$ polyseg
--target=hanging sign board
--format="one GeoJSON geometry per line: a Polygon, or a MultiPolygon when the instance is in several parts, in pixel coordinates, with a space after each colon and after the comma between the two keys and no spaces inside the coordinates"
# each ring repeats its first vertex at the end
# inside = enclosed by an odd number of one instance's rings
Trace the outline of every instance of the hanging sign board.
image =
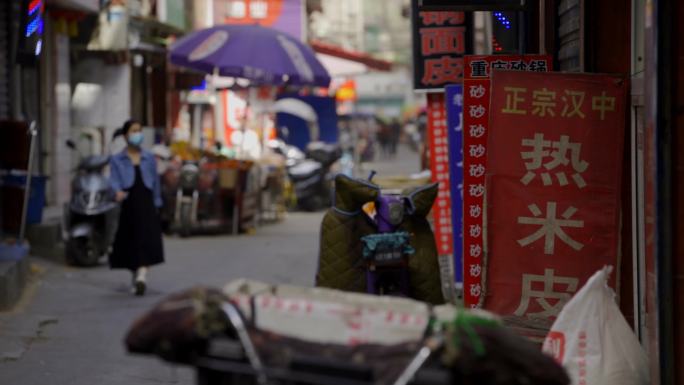
{"type": "Polygon", "coordinates": [[[445,104],[447,117],[448,147],[448,164],[450,188],[451,223],[453,243],[453,254],[455,282],[459,283],[463,282],[463,190],[463,122],[462,118],[463,104],[463,85],[458,84],[456,85],[450,85],[445,88],[445,104]]]}
{"type": "Polygon", "coordinates": [[[487,239],[488,243],[485,308],[499,314],[533,318],[555,318],[562,307],[593,273],[607,265],[617,266],[620,229],[620,201],[627,84],[622,78],[604,75],[495,71],[492,76],[486,186],[487,190],[487,239]]]}
{"type": "Polygon", "coordinates": [[[482,298],[482,278],[484,266],[486,225],[484,220],[485,204],[485,179],[487,156],[487,143],[489,128],[489,119],[490,77],[493,70],[498,69],[545,72],[551,70],[552,58],[546,55],[507,55],[473,56],[467,55],[465,59],[465,65],[463,121],[463,183],[465,187],[463,201],[463,238],[464,302],[467,307],[477,307],[482,298]]]}
{"type": "Polygon", "coordinates": [[[469,0],[419,0],[419,5],[427,10],[442,11],[520,11],[524,10],[528,7],[530,2],[525,0],[479,0],[475,1],[469,0]]]}
{"type": "Polygon", "coordinates": [[[469,31],[471,17],[469,13],[461,12],[445,12],[427,11],[418,6],[418,0],[413,0],[412,19],[413,45],[414,90],[434,90],[442,92],[445,85],[462,82],[464,69],[463,55],[471,51],[472,40],[469,31]]]}

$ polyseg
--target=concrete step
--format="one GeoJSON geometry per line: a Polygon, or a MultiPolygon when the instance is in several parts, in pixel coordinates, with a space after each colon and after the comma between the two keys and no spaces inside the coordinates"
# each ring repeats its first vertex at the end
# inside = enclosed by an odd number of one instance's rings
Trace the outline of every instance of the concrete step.
{"type": "Polygon", "coordinates": [[[29,273],[29,260],[25,257],[17,261],[0,261],[0,310],[5,310],[14,306],[19,299],[27,282],[29,273]]]}
{"type": "Polygon", "coordinates": [[[48,259],[61,263],[65,262],[65,249],[61,232],[61,223],[58,221],[43,222],[45,223],[31,225],[27,227],[26,237],[31,247],[31,255],[48,259]]]}

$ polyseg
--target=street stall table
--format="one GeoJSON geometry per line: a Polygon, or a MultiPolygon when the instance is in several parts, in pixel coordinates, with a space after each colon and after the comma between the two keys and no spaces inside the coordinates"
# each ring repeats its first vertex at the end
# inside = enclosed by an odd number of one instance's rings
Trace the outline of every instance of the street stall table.
{"type": "Polygon", "coordinates": [[[169,222],[169,229],[184,236],[199,232],[230,232],[234,234],[247,231],[255,227],[258,213],[258,190],[249,185],[250,175],[254,173],[254,162],[246,160],[234,160],[205,154],[200,156],[192,156],[193,150],[183,150],[178,152],[183,161],[171,164],[162,177],[162,191],[164,203],[161,214],[163,221],[169,222]]]}
{"type": "Polygon", "coordinates": [[[232,205],[231,214],[231,230],[234,235],[240,232],[245,232],[256,227],[259,208],[259,190],[250,182],[250,178],[254,178],[254,162],[245,160],[234,160],[220,160],[207,163],[204,167],[208,170],[213,170],[217,172],[218,198],[225,205],[232,205]]]}

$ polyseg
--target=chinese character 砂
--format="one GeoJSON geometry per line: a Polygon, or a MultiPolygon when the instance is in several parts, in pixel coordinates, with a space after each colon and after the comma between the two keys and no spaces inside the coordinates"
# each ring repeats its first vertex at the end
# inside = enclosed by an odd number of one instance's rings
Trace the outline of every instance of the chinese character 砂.
{"type": "Polygon", "coordinates": [[[473,184],[469,186],[469,195],[473,197],[481,197],[484,193],[484,189],[485,191],[484,185],[480,184],[473,184]]]}
{"type": "Polygon", "coordinates": [[[523,274],[522,285],[522,294],[520,303],[514,314],[518,316],[526,316],[532,318],[543,318],[556,317],[560,312],[562,308],[571,298],[576,291],[579,282],[578,278],[568,277],[554,277],[555,269],[545,269],[544,275],[523,274]],[[535,313],[527,313],[532,298],[540,305],[543,310],[535,313]],[[543,290],[533,290],[533,284],[538,283],[543,284],[543,290]],[[564,285],[563,291],[557,293],[555,285],[564,285]],[[550,301],[555,302],[553,305],[550,301]]]}
{"type": "Polygon", "coordinates": [[[584,245],[572,239],[563,229],[564,227],[575,228],[584,228],[584,221],[571,219],[573,215],[577,212],[577,209],[571,206],[563,212],[560,219],[556,217],[557,206],[556,202],[548,202],[546,206],[546,216],[542,217],[542,212],[536,204],[528,206],[534,217],[519,217],[516,223],[527,225],[538,225],[539,229],[535,232],[527,237],[517,241],[521,247],[525,247],[544,237],[544,253],[548,255],[554,254],[556,236],[569,246],[576,251],[581,250],[584,245]]]}
{"type": "Polygon", "coordinates": [[[463,72],[463,57],[456,57],[445,56],[438,58],[425,60],[425,72],[421,83],[428,85],[440,85],[446,83],[458,82],[462,78],[463,72]]]}
{"type": "Polygon", "coordinates": [[[477,104],[479,105],[471,105],[469,109],[469,116],[473,118],[481,118],[486,112],[485,106],[477,104]]]}
{"type": "Polygon", "coordinates": [[[484,60],[475,60],[470,63],[471,77],[487,77],[488,75],[488,68],[489,64],[484,60]]]}
{"type": "Polygon", "coordinates": [[[479,264],[471,264],[470,267],[470,276],[474,277],[478,277],[481,275],[482,269],[481,265],[479,264]]]}
{"type": "Polygon", "coordinates": [[[481,164],[474,164],[469,166],[469,175],[472,177],[477,178],[482,177],[485,173],[485,167],[481,164]]]}
{"type": "Polygon", "coordinates": [[[481,256],[482,250],[481,246],[477,244],[472,244],[474,245],[470,245],[469,255],[473,258],[478,258],[481,256]]]}
{"type": "Polygon", "coordinates": [[[532,114],[542,117],[545,117],[547,114],[551,116],[555,116],[554,109],[556,105],[555,96],[556,98],[556,92],[547,90],[545,87],[540,90],[533,91],[532,110],[532,114]]]}
{"type": "Polygon", "coordinates": [[[539,72],[547,72],[547,64],[545,60],[531,60],[528,66],[528,70],[530,71],[539,72]]]}
{"type": "Polygon", "coordinates": [[[476,98],[478,99],[483,97],[486,91],[485,87],[481,84],[477,85],[473,85],[469,86],[469,93],[470,97],[476,98]]]}
{"type": "Polygon", "coordinates": [[[600,119],[604,120],[606,111],[615,111],[615,97],[611,97],[607,96],[604,90],[600,96],[596,96],[592,97],[592,111],[600,111],[600,119]]]}
{"type": "Polygon", "coordinates": [[[525,71],[527,68],[527,64],[522,60],[518,60],[516,61],[512,61],[510,64],[510,69],[512,70],[525,71]]]}
{"type": "Polygon", "coordinates": [[[481,206],[477,205],[470,205],[469,213],[471,218],[477,218],[481,216],[482,210],[481,206]]]}
{"type": "Polygon", "coordinates": [[[469,132],[470,136],[474,138],[478,138],[482,137],[485,133],[485,127],[481,124],[477,124],[479,125],[470,125],[470,129],[469,132]]]}
{"type": "Polygon", "coordinates": [[[426,28],[420,30],[421,38],[421,52],[423,56],[429,56],[437,54],[461,54],[465,52],[465,27],[442,27],[440,28],[426,28]]]}
{"type": "Polygon", "coordinates": [[[478,224],[474,224],[476,225],[470,225],[469,230],[470,237],[477,238],[481,235],[482,231],[482,229],[480,225],[478,224]]]}
{"type": "Polygon", "coordinates": [[[585,92],[581,91],[575,91],[565,90],[565,95],[560,98],[564,101],[564,106],[560,116],[565,117],[572,117],[576,115],[580,117],[580,118],[584,118],[585,116],[581,109],[585,96],[585,92]],[[568,95],[570,98],[568,104],[568,95]]]}
{"type": "Polygon", "coordinates": [[[477,284],[471,284],[470,287],[470,295],[474,297],[479,297],[481,294],[481,286],[478,282],[477,284]]]}
{"type": "Polygon", "coordinates": [[[527,92],[527,88],[517,87],[504,87],[504,89],[507,93],[506,98],[506,107],[502,109],[502,112],[507,113],[513,114],[526,115],[527,111],[519,108],[518,104],[525,101],[524,97],[520,96],[518,94],[527,92]]]}
{"type": "Polygon", "coordinates": [[[475,145],[469,145],[469,153],[470,157],[479,158],[485,155],[486,149],[482,144],[479,144],[475,145]]]}

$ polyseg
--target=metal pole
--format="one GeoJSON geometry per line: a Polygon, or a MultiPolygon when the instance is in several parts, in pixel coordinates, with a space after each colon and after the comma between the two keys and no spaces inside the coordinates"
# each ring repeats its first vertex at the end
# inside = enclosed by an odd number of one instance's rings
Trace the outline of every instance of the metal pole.
{"type": "Polygon", "coordinates": [[[29,126],[28,133],[30,137],[30,144],[29,148],[27,172],[23,206],[22,211],[19,239],[19,243],[23,244],[25,236],[26,221],[30,195],[33,164],[33,156],[35,143],[35,139],[37,135],[36,122],[32,121],[29,126]]]}

